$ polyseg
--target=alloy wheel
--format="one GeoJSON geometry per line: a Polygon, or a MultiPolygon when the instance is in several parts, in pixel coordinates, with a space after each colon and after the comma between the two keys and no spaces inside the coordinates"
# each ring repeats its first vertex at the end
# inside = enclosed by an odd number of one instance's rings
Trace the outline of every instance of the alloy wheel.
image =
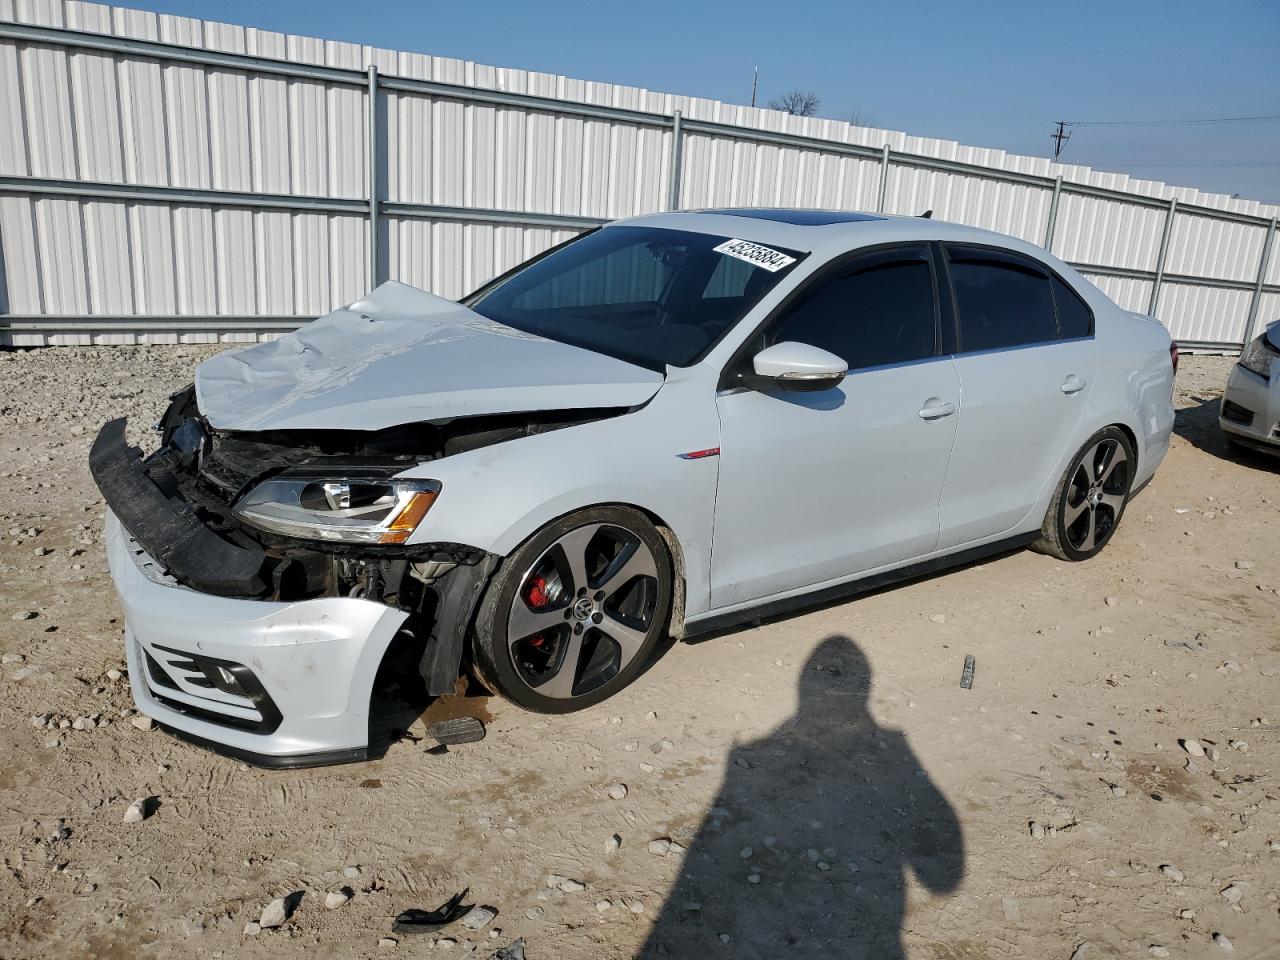
{"type": "Polygon", "coordinates": [[[1116,439],[1106,437],[1089,449],[1080,461],[1069,483],[1064,509],[1063,523],[1067,541],[1072,548],[1086,554],[1105,543],[1115,528],[1126,500],[1131,480],[1131,465],[1125,447],[1116,439]]]}
{"type": "Polygon", "coordinates": [[[557,700],[586,695],[616,676],[632,662],[644,646],[653,623],[658,601],[658,566],[651,550],[635,533],[615,524],[593,523],[573,529],[547,547],[524,574],[507,617],[507,638],[511,659],[521,680],[537,693],[557,700]]]}

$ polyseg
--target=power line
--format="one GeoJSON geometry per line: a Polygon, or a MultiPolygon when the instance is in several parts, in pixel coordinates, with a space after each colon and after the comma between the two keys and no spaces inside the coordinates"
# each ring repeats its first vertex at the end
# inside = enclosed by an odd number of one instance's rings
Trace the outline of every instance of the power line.
{"type": "Polygon", "coordinates": [[[1252,116],[1184,119],[1148,120],[1081,121],[1064,122],[1066,126],[1074,127],[1081,126],[1145,126],[1226,123],[1265,122],[1280,121],[1280,115],[1252,116]]]}

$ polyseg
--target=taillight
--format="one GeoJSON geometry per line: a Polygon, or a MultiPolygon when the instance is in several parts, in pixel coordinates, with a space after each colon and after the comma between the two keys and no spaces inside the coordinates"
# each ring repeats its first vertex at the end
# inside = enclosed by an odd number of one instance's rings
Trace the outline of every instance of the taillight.
{"type": "Polygon", "coordinates": [[[1176,342],[1171,341],[1169,350],[1173,371],[1176,374],[1179,362],[1179,352],[1176,342]]]}

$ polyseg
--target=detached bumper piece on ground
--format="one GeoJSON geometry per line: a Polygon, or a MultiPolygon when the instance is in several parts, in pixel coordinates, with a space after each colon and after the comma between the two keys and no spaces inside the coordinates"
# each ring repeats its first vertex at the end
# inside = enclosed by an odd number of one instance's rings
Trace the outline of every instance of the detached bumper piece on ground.
{"type": "Polygon", "coordinates": [[[466,915],[473,908],[463,902],[469,891],[464,889],[438,908],[429,911],[416,908],[407,909],[399,914],[393,922],[393,932],[401,934],[414,934],[433,933],[466,915]]]}

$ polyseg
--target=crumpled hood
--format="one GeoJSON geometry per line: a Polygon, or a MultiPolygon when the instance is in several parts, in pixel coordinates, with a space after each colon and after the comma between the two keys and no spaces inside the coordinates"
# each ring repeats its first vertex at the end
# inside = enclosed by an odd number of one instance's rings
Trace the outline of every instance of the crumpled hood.
{"type": "Polygon", "coordinates": [[[376,430],[400,424],[488,414],[638,405],[648,400],[664,381],[661,374],[617,359],[514,329],[483,317],[465,307],[394,280],[381,285],[366,298],[319,319],[275,341],[216,356],[196,368],[197,406],[214,428],[229,430],[330,429],[376,430]]]}

